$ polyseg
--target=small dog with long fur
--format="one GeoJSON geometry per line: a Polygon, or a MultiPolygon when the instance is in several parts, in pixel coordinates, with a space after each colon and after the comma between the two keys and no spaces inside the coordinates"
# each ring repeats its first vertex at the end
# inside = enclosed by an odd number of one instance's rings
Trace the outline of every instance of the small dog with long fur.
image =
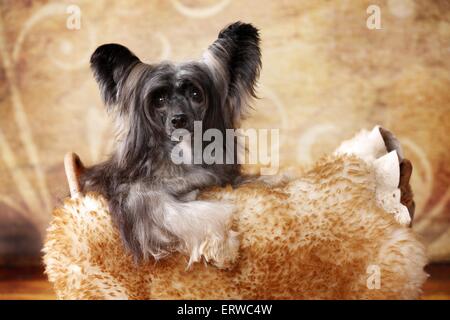
{"type": "MultiPolygon", "coordinates": [[[[237,22],[223,29],[216,40],[206,51],[200,60],[177,64],[166,62],[151,64],[142,63],[127,47],[116,44],[105,44],[96,49],[91,58],[91,66],[108,111],[114,117],[117,135],[115,149],[107,161],[86,169],[81,177],[82,190],[98,192],[107,198],[113,220],[118,227],[125,246],[137,260],[152,258],[159,259],[176,250],[190,255],[189,265],[203,258],[219,267],[228,267],[232,261],[226,261],[220,257],[237,256],[239,242],[236,233],[227,231],[232,211],[230,206],[223,203],[195,200],[196,192],[200,189],[216,185],[232,184],[240,178],[240,168],[236,161],[232,164],[175,164],[170,157],[176,143],[170,138],[175,129],[184,129],[192,133],[195,121],[201,121],[203,131],[213,128],[220,130],[224,137],[226,129],[236,129],[246,111],[248,100],[255,95],[255,86],[261,66],[258,30],[249,24],[237,22]]],[[[224,141],[224,157],[230,152],[224,141]]],[[[236,149],[237,143],[230,147],[236,149]]]]}

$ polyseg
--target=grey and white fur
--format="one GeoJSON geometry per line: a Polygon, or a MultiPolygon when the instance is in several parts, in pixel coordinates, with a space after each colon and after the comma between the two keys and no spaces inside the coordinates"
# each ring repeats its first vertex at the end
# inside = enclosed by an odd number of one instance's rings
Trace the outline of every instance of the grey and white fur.
{"type": "MultiPolygon", "coordinates": [[[[228,242],[229,246],[237,246],[235,236],[225,232],[232,211],[230,206],[222,203],[195,200],[197,190],[211,186],[231,184],[240,179],[240,168],[238,164],[173,164],[170,154],[176,142],[171,141],[171,134],[175,129],[184,128],[192,133],[194,121],[202,121],[203,130],[214,128],[219,129],[225,137],[225,130],[237,128],[247,109],[249,99],[255,96],[255,86],[261,66],[258,29],[249,24],[236,22],[223,29],[200,60],[177,64],[166,62],[151,64],[142,63],[128,48],[118,44],[105,44],[96,49],[91,58],[91,67],[108,111],[114,119],[117,133],[114,151],[106,161],[86,169],[81,178],[83,190],[99,192],[107,198],[113,219],[119,230],[125,246],[138,261],[151,257],[159,259],[177,250],[189,254],[191,263],[199,260],[204,253],[205,242],[207,238],[214,243],[228,242]]],[[[224,150],[224,156],[230,151],[224,150]]]]}

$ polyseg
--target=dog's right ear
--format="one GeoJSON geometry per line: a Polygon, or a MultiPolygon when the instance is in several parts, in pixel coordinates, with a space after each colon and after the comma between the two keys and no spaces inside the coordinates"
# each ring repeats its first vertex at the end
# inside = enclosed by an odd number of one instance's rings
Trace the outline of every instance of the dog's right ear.
{"type": "Polygon", "coordinates": [[[103,100],[106,105],[113,105],[117,103],[117,94],[121,82],[126,76],[134,65],[141,61],[127,48],[118,44],[106,44],[97,48],[91,57],[90,64],[95,78],[99,86],[103,100]]]}

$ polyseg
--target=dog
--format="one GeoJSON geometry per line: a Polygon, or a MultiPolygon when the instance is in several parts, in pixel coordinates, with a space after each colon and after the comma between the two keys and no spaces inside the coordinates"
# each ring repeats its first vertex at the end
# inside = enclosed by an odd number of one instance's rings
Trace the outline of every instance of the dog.
{"type": "MultiPolygon", "coordinates": [[[[96,49],[90,60],[92,70],[108,112],[113,117],[116,131],[115,148],[109,158],[102,163],[87,168],[80,178],[83,190],[98,192],[108,200],[111,215],[119,230],[126,249],[139,261],[152,257],[157,260],[177,251],[186,253],[189,257],[189,265],[203,258],[219,267],[228,267],[232,261],[223,261],[222,256],[237,256],[239,242],[236,232],[227,232],[232,210],[231,205],[216,202],[195,200],[198,190],[213,186],[223,186],[240,180],[241,170],[237,160],[230,164],[183,163],[175,164],[170,155],[177,143],[171,138],[176,130],[184,130],[192,134],[195,120],[201,122],[203,131],[213,128],[218,130],[225,136],[226,129],[236,129],[246,114],[250,99],[256,97],[255,88],[261,67],[261,59],[259,31],[250,24],[236,22],[224,28],[199,60],[176,64],[164,62],[153,64],[144,63],[126,47],[118,44],[105,44],[96,49]]],[[[224,157],[230,154],[230,146],[223,142],[224,157]]],[[[237,145],[236,140],[231,147],[235,161],[237,145]]],[[[188,142],[187,150],[192,153],[192,146],[188,142]]]]}

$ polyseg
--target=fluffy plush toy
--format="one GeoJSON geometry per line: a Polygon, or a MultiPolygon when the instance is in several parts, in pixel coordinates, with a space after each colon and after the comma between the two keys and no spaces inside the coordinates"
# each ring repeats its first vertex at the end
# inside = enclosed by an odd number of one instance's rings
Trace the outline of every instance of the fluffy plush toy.
{"type": "MultiPolygon", "coordinates": [[[[298,178],[282,178],[277,184],[257,183],[245,185],[239,188],[216,188],[203,192],[201,199],[216,199],[234,204],[235,212],[231,228],[240,234],[239,257],[231,269],[220,269],[207,262],[196,263],[187,269],[188,258],[178,253],[160,261],[136,264],[128,253],[124,251],[119,235],[112,222],[104,198],[97,194],[81,194],[77,184],[75,167],[69,160],[68,173],[72,196],[54,211],[44,248],[46,269],[49,279],[53,284],[58,297],[62,299],[331,299],[370,299],[377,298],[409,299],[419,297],[422,285],[426,278],[423,268],[426,263],[424,248],[409,226],[411,220],[407,209],[400,200],[413,210],[412,199],[406,195],[410,191],[401,186],[400,166],[402,158],[400,147],[391,134],[377,127],[370,131],[363,131],[354,138],[343,143],[334,154],[317,162],[310,171],[298,178]]],[[[228,258],[226,247],[207,259],[214,264],[228,258]]]]}

